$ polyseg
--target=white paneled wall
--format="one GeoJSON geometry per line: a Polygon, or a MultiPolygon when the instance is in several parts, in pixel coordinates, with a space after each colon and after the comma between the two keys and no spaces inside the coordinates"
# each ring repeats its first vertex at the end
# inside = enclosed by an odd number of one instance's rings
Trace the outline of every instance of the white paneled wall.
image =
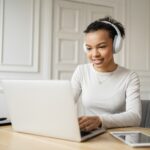
{"type": "Polygon", "coordinates": [[[125,53],[126,57],[126,66],[131,69],[136,71],[140,75],[141,83],[141,98],[144,99],[150,99],[150,1],[148,0],[140,1],[142,0],[127,0],[126,11],[126,29],[127,33],[126,42],[126,49],[125,53]]]}
{"type": "Polygon", "coordinates": [[[65,79],[69,77],[70,78],[75,67],[79,63],[84,62],[83,56],[83,52],[81,52],[81,42],[83,38],[81,33],[82,33],[83,28],[85,25],[85,17],[84,5],[80,3],[69,1],[59,0],[55,0],[54,3],[54,21],[53,28],[54,26],[53,39],[53,52],[52,69],[53,67],[52,73],[52,77],[55,79],[65,79]]]}
{"type": "MultiPolygon", "coordinates": [[[[119,19],[118,13],[121,17],[119,18],[124,18],[122,12],[119,12],[119,6],[123,7],[124,3],[115,0],[108,3],[100,1],[93,1],[93,5],[90,0],[85,3],[84,2],[86,1],[77,1],[55,0],[54,3],[54,12],[53,37],[53,49],[52,70],[52,78],[55,79],[70,79],[75,68],[79,63],[86,63],[85,54],[83,51],[83,45],[84,37],[83,32],[88,24],[93,21],[107,15],[110,15],[114,17],[119,19]],[[97,5],[94,4],[96,3],[97,5]]],[[[119,57],[116,56],[116,60],[119,61],[119,57]]]]}
{"type": "MultiPolygon", "coordinates": [[[[115,56],[116,62],[131,69],[136,71],[140,75],[141,83],[141,97],[144,99],[150,99],[150,27],[150,0],[74,0],[0,0],[0,80],[5,79],[70,79],[75,68],[78,64],[87,62],[83,49],[84,36],[83,31],[90,22],[98,18],[103,17],[106,15],[110,15],[122,22],[125,26],[126,30],[126,38],[121,52],[115,56]]],[[[2,113],[3,108],[5,108],[5,103],[2,92],[0,95],[0,116],[2,113]]]]}
{"type": "Polygon", "coordinates": [[[1,0],[1,12],[0,16],[1,20],[0,24],[1,28],[0,43],[0,69],[1,71],[16,72],[36,72],[38,71],[38,67],[39,41],[39,17],[40,5],[39,0],[33,1],[35,0],[29,0],[23,1],[15,0],[9,1],[11,0],[1,0]]]}

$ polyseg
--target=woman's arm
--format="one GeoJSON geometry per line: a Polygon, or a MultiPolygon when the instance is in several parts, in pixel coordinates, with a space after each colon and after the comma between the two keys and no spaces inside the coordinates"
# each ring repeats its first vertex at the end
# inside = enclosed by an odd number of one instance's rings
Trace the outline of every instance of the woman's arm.
{"type": "Polygon", "coordinates": [[[112,114],[108,114],[100,115],[100,118],[102,122],[102,126],[106,128],[120,127],[133,126],[139,126],[141,121],[141,108],[140,91],[140,82],[138,77],[136,73],[132,72],[130,75],[129,80],[127,84],[126,95],[126,111],[121,113],[112,114]]]}
{"type": "Polygon", "coordinates": [[[74,98],[75,102],[77,102],[80,96],[82,90],[81,87],[81,82],[82,78],[80,72],[79,65],[75,70],[73,74],[71,79],[71,83],[73,91],[74,98]]]}

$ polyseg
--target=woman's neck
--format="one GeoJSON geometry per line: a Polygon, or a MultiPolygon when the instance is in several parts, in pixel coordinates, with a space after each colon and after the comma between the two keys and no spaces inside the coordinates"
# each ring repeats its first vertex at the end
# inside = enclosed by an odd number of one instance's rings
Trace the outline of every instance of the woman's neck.
{"type": "Polygon", "coordinates": [[[114,63],[111,63],[111,64],[104,68],[104,67],[102,68],[98,68],[93,65],[94,69],[99,72],[112,72],[117,69],[118,65],[114,63]]]}

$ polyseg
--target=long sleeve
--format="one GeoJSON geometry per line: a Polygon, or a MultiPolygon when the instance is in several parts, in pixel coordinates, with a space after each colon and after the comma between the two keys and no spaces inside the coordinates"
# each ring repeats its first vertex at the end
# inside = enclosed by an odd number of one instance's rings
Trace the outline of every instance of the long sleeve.
{"type": "Polygon", "coordinates": [[[104,126],[106,128],[120,127],[133,126],[138,126],[140,124],[141,120],[141,109],[140,92],[140,84],[138,76],[133,72],[130,76],[129,80],[127,84],[126,95],[125,112],[118,113],[114,114],[107,114],[99,115],[102,121],[102,126],[104,126]]]}
{"type": "Polygon", "coordinates": [[[91,116],[99,116],[102,121],[102,126],[106,128],[122,127],[133,126],[137,126],[140,124],[141,120],[141,111],[140,88],[140,81],[138,75],[134,72],[130,70],[120,66],[114,71],[112,72],[99,72],[95,71],[92,64],[87,64],[83,65],[79,65],[75,71],[72,77],[71,81],[74,93],[75,100],[77,101],[80,95],[81,95],[82,104],[84,112],[83,116],[84,115],[91,116]]]}
{"type": "Polygon", "coordinates": [[[71,83],[73,91],[75,102],[77,102],[80,96],[81,92],[81,83],[82,77],[81,79],[79,67],[78,66],[73,74],[73,75],[71,79],[71,83]]]}

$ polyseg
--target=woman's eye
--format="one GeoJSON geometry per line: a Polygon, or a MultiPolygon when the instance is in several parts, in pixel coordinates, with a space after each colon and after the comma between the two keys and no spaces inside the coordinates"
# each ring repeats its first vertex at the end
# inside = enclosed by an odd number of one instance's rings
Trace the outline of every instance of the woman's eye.
{"type": "Polygon", "coordinates": [[[87,46],[87,50],[89,51],[93,48],[88,48],[87,46]]]}
{"type": "Polygon", "coordinates": [[[103,49],[101,48],[106,48],[106,45],[104,45],[102,46],[97,47],[100,48],[103,49]]]}

